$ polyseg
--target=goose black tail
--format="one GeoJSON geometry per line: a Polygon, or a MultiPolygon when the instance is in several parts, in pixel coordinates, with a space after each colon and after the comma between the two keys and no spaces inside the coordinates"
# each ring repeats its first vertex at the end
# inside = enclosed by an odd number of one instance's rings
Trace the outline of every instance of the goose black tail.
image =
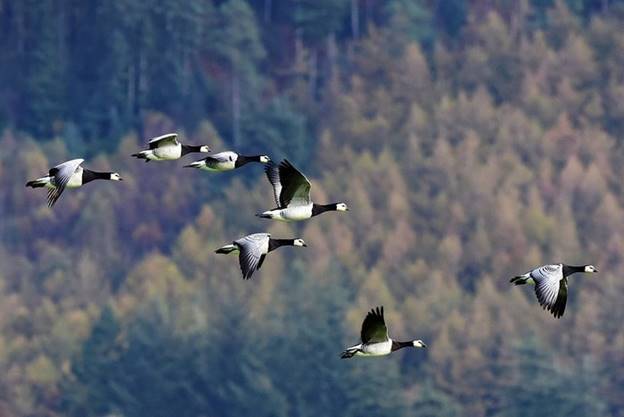
{"type": "Polygon", "coordinates": [[[149,158],[148,160],[147,157],[144,153],[137,153],[130,155],[133,157],[135,157],[139,159],[143,159],[146,161],[144,162],[149,162],[149,158]]]}
{"type": "Polygon", "coordinates": [[[256,217],[268,219],[271,219],[272,218],[271,215],[263,213],[260,213],[256,214],[256,217]]]}
{"type": "Polygon", "coordinates": [[[358,351],[358,349],[347,349],[341,353],[341,359],[345,359],[352,358],[358,351]]]}
{"type": "Polygon", "coordinates": [[[236,250],[237,248],[233,245],[227,245],[225,246],[220,248],[215,251],[215,253],[220,254],[228,254],[236,250]]]}
{"type": "Polygon", "coordinates": [[[41,183],[36,180],[32,180],[34,181],[29,181],[26,183],[26,187],[39,188],[43,187],[46,185],[43,183],[41,183]]]}
{"type": "Polygon", "coordinates": [[[525,276],[515,276],[517,277],[513,277],[510,281],[510,283],[514,283],[516,285],[522,285],[526,284],[529,277],[525,276]]]}

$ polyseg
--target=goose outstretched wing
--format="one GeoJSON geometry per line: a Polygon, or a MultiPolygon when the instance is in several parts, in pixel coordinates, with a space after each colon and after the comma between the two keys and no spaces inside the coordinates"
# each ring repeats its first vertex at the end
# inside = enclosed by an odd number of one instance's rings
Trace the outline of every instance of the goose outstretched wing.
{"type": "Polygon", "coordinates": [[[149,149],[155,149],[163,146],[170,145],[178,145],[179,143],[177,139],[178,135],[177,133],[170,133],[154,138],[149,141],[149,149]]]}
{"type": "Polygon", "coordinates": [[[276,202],[279,208],[285,208],[291,205],[296,206],[308,205],[311,203],[310,196],[311,185],[308,179],[287,160],[285,159],[278,165],[270,161],[265,167],[265,171],[269,180],[273,187],[276,202]]]}
{"type": "Polygon", "coordinates": [[[556,318],[560,318],[564,313],[567,300],[567,281],[563,275],[563,268],[562,264],[555,264],[553,265],[547,265],[537,268],[529,273],[535,282],[535,292],[538,300],[541,306],[552,313],[556,318]]]}
{"type": "Polygon", "coordinates": [[[249,235],[235,241],[234,244],[238,246],[240,252],[239,257],[240,268],[244,279],[250,279],[256,269],[257,270],[264,254],[263,247],[268,245],[268,241],[271,235],[267,233],[257,233],[255,234],[249,235]]]}
{"type": "Polygon", "coordinates": [[[283,188],[280,179],[279,170],[279,166],[272,161],[271,161],[265,165],[265,172],[267,177],[273,188],[274,193],[274,197],[276,202],[277,207],[282,207],[280,201],[280,196],[283,188]]]}
{"type": "Polygon", "coordinates": [[[49,189],[47,198],[49,207],[52,207],[60,197],[71,178],[79,167],[84,161],[84,159],[74,159],[55,166],[49,171],[49,175],[54,178],[54,182],[55,188],[49,189]]]}
{"type": "Polygon", "coordinates": [[[363,344],[372,343],[377,343],[389,340],[388,333],[384,318],[383,305],[370,311],[364,319],[361,330],[361,339],[363,344]]]}
{"type": "Polygon", "coordinates": [[[562,317],[565,311],[567,300],[568,287],[567,278],[565,278],[560,281],[560,285],[558,294],[555,303],[550,310],[555,317],[558,318],[562,317]]]}

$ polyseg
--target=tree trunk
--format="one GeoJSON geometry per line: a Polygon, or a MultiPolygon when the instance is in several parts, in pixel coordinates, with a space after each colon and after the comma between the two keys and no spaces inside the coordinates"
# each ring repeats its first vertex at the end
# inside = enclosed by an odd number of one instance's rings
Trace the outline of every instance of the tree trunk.
{"type": "Polygon", "coordinates": [[[309,62],[308,74],[309,78],[308,82],[309,90],[309,96],[314,100],[316,96],[317,83],[318,75],[318,51],[313,47],[309,62]]]}
{"type": "Polygon", "coordinates": [[[354,39],[358,39],[359,37],[359,0],[351,0],[351,24],[352,34],[354,39]]]}
{"type": "Polygon", "coordinates": [[[136,74],[137,70],[135,62],[130,62],[127,69],[126,100],[125,116],[128,120],[132,120],[134,115],[133,113],[135,99],[136,85],[136,74]]]}
{"type": "Polygon", "coordinates": [[[370,0],[365,0],[365,10],[364,23],[364,27],[367,31],[369,25],[372,20],[372,14],[373,14],[371,2],[370,0]]]}
{"type": "Polygon", "coordinates": [[[238,148],[240,143],[240,117],[241,113],[240,90],[240,80],[238,75],[234,70],[232,77],[232,123],[234,148],[238,148]]]}
{"type": "Polygon", "coordinates": [[[265,23],[270,23],[271,21],[272,1],[273,0],[265,0],[264,3],[264,8],[263,19],[265,23]]]}
{"type": "Polygon", "coordinates": [[[335,33],[332,33],[327,36],[327,83],[323,90],[325,96],[327,92],[333,96],[339,93],[339,81],[338,77],[339,69],[337,61],[338,61],[338,50],[335,33]]]}
{"type": "Polygon", "coordinates": [[[144,135],[142,115],[142,111],[144,92],[148,89],[146,84],[147,80],[144,75],[146,71],[146,61],[144,56],[143,29],[142,25],[139,29],[138,42],[139,46],[136,51],[135,55],[134,72],[134,83],[133,87],[134,91],[133,100],[134,113],[135,121],[137,125],[137,129],[141,137],[144,135]]]}

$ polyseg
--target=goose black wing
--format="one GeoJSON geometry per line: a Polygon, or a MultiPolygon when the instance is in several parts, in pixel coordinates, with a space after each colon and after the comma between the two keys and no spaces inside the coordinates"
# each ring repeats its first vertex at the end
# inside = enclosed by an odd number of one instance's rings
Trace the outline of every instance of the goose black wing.
{"type": "Polygon", "coordinates": [[[152,150],[163,146],[172,145],[178,145],[179,143],[177,139],[178,136],[177,133],[170,133],[154,138],[149,141],[149,149],[152,150]]]}
{"type": "Polygon", "coordinates": [[[308,179],[287,160],[283,160],[279,166],[279,177],[282,188],[279,198],[280,207],[286,207],[290,205],[297,206],[309,205],[311,203],[310,194],[311,185],[308,179]]]}
{"type": "Polygon", "coordinates": [[[563,278],[560,282],[559,290],[556,301],[550,310],[555,317],[558,318],[562,317],[565,311],[567,300],[568,287],[567,278],[563,278]]]}
{"type": "Polygon", "coordinates": [[[274,193],[274,197],[276,202],[277,207],[282,207],[280,201],[280,196],[283,188],[280,179],[279,166],[272,161],[271,161],[265,165],[265,173],[267,177],[273,188],[274,193]]]}
{"type": "Polygon", "coordinates": [[[535,292],[538,300],[541,306],[552,313],[556,318],[560,318],[564,312],[567,299],[567,282],[563,275],[563,268],[562,264],[555,264],[553,265],[546,265],[531,271],[530,275],[535,280],[535,292]]]}
{"type": "Polygon", "coordinates": [[[47,198],[49,207],[52,207],[60,197],[66,186],[69,181],[84,160],[85,159],[75,159],[63,163],[56,166],[49,171],[50,176],[54,177],[54,188],[48,190],[48,194],[47,198]]]}
{"type": "Polygon", "coordinates": [[[240,267],[244,279],[250,279],[252,276],[254,271],[258,269],[263,257],[267,253],[262,249],[266,244],[268,247],[268,240],[271,236],[266,233],[256,233],[234,241],[234,244],[238,246],[240,251],[239,258],[240,267]]]}
{"type": "Polygon", "coordinates": [[[364,319],[361,330],[361,339],[363,344],[372,343],[377,343],[389,340],[388,333],[384,318],[383,305],[370,311],[364,319]]]}

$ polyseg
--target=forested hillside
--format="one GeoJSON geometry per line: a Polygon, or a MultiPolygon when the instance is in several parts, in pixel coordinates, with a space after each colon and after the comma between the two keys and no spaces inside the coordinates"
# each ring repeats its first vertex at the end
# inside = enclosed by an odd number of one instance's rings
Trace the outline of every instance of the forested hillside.
{"type": "Polygon", "coordinates": [[[0,0],[0,409],[0,416],[164,416],[349,416],[353,417],[624,416],[624,146],[624,0],[435,1],[431,0],[198,0],[34,1],[0,0]],[[183,168],[183,161],[145,164],[130,157],[151,137],[177,130],[184,142],[290,159],[310,177],[315,202],[347,201],[350,212],[326,214],[293,226],[256,218],[253,214],[274,207],[270,186],[258,164],[220,175],[183,168]],[[572,276],[566,314],[559,321],[540,308],[531,288],[510,286],[509,278],[543,263],[597,264],[601,273],[572,276]],[[376,305],[384,305],[392,337],[424,339],[429,349],[400,351],[386,358],[340,360],[341,349],[358,341],[362,317],[376,305]],[[24,184],[60,162],[80,157],[93,169],[119,171],[124,182],[104,182],[66,191],[53,209],[46,207],[45,191],[24,188],[24,184]],[[241,236],[258,231],[307,240],[308,248],[276,250],[249,282],[241,279],[236,258],[213,254],[215,249],[241,236]]]}

